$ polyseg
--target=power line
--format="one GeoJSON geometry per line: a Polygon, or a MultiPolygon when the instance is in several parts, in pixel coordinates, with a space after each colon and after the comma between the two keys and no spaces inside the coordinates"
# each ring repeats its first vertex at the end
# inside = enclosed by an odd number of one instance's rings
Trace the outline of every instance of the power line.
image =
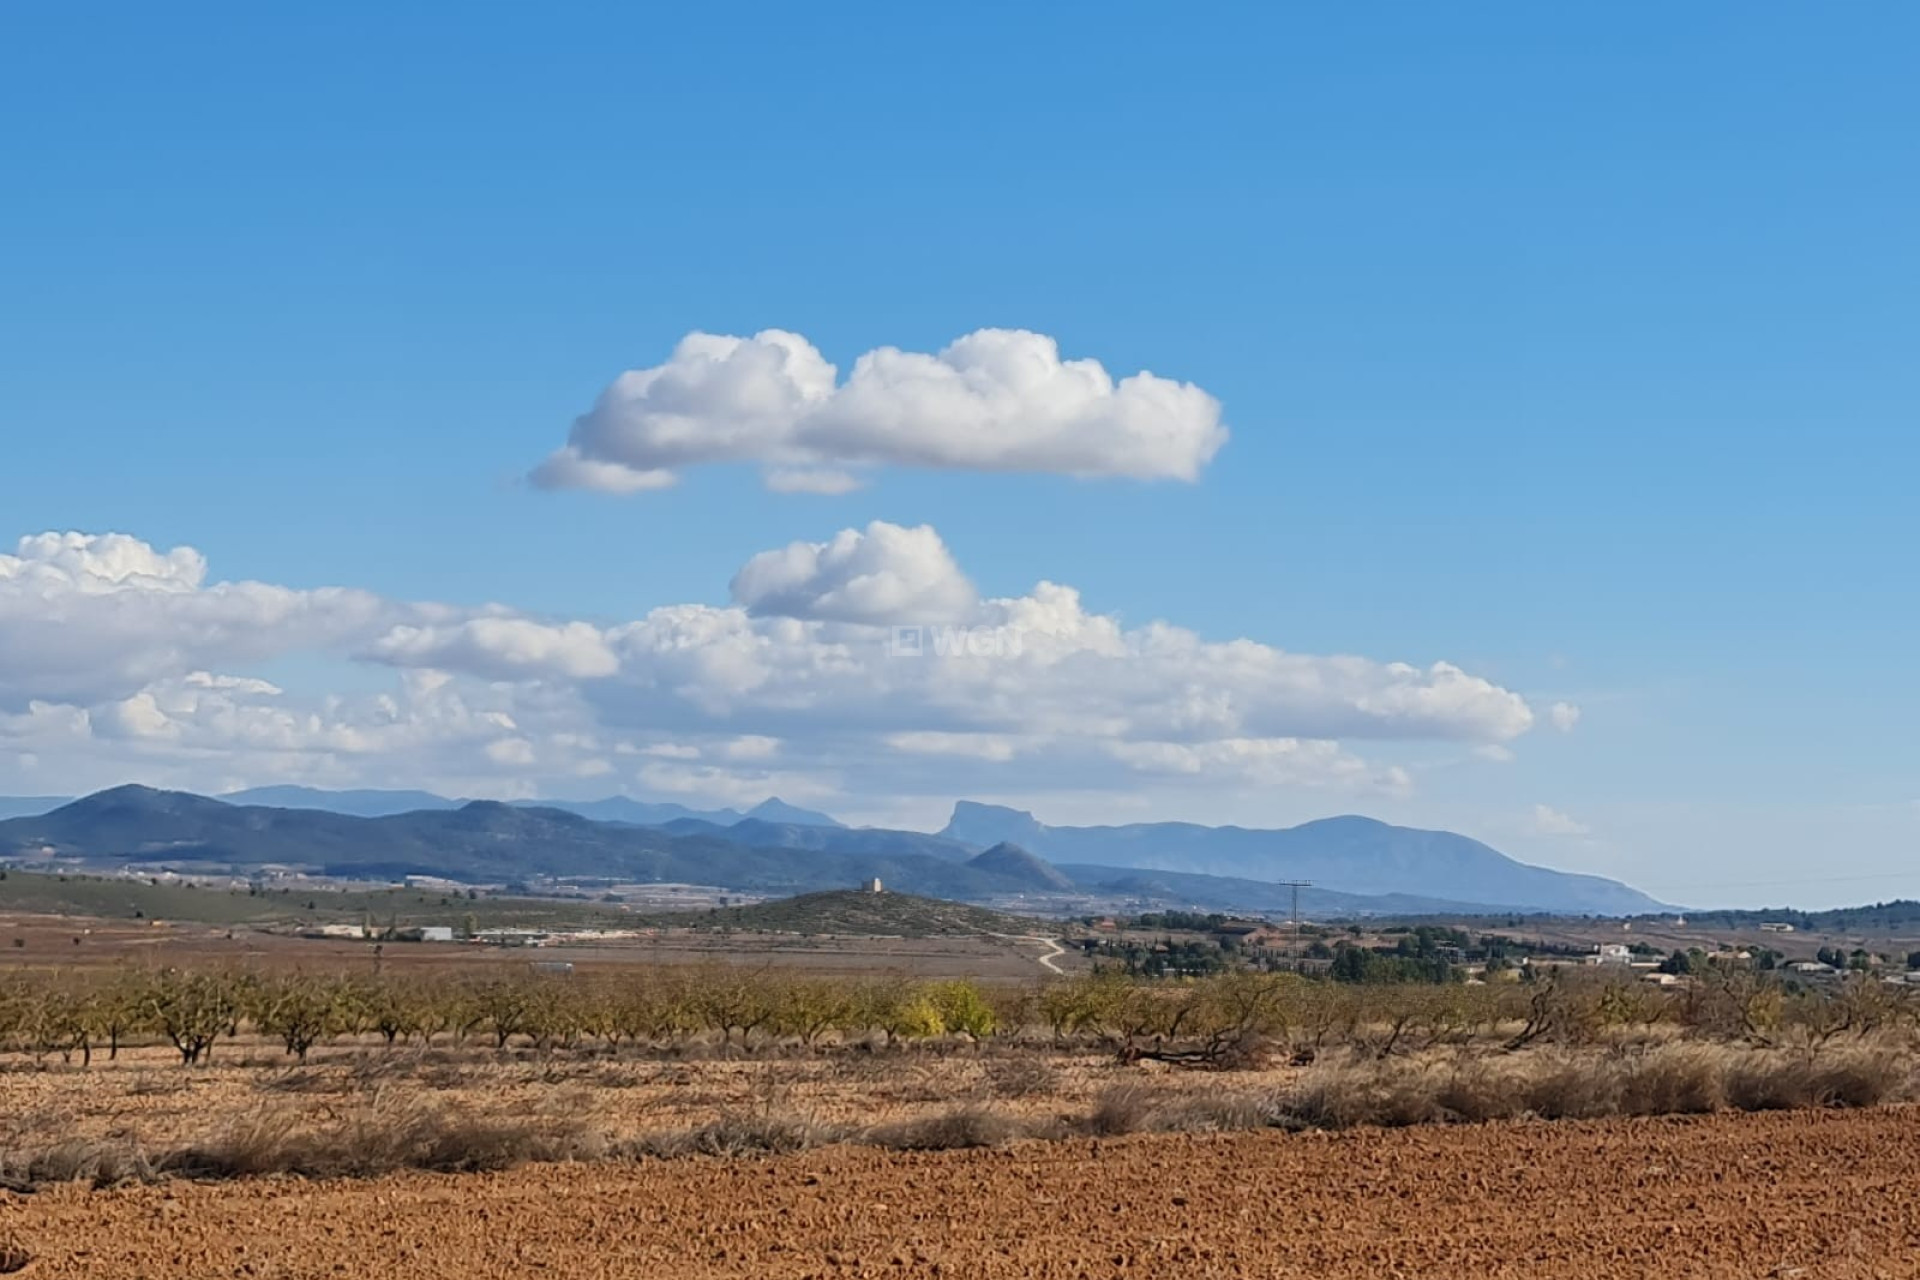
{"type": "Polygon", "coordinates": [[[1299,895],[1302,888],[1312,887],[1312,882],[1307,880],[1282,880],[1274,883],[1291,888],[1291,902],[1290,921],[1292,933],[1291,954],[1292,966],[1297,972],[1301,966],[1300,944],[1302,935],[1299,902],[1299,895]]]}

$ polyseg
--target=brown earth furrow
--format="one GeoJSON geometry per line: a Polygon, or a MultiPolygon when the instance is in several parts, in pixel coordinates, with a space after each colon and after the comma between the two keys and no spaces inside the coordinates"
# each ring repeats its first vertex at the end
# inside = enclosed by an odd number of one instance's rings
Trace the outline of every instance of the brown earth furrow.
{"type": "Polygon", "coordinates": [[[934,1276],[1009,1279],[1113,1276],[1326,1277],[1904,1277],[1920,1275],[1920,1108],[1577,1123],[1534,1123],[1292,1136],[1273,1133],[1026,1144],[1000,1151],[902,1155],[848,1147],[763,1162],[706,1160],[531,1167],[493,1176],[402,1175],[369,1182],[174,1183],[91,1193],[74,1188],[0,1200],[0,1227],[35,1255],[30,1277],[507,1277],[511,1276],[744,1278],[934,1276]]]}

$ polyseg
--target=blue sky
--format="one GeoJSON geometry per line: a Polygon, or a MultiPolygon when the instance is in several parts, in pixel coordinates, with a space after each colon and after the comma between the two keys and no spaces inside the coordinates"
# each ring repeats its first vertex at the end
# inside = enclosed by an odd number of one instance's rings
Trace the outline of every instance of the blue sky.
{"type": "MultiPolygon", "coordinates": [[[[1920,893],[1911,645],[1920,275],[1920,88],[1910,64],[1920,17],[1893,6],[1837,12],[1787,5],[1148,7],[735,6],[710,12],[615,5],[270,7],[25,4],[0,17],[0,280],[1,545],[48,530],[120,533],[205,555],[208,580],[251,581],[614,626],[670,604],[730,605],[729,580],[757,553],[872,525],[928,526],[984,599],[1067,582],[1096,613],[1304,654],[1459,667],[1535,709],[1524,734],[1423,730],[1337,739],[1391,787],[1204,768],[1201,781],[1099,770],[1059,742],[949,771],[936,751],[900,775],[875,766],[866,713],[822,708],[818,740],[793,716],[672,724],[687,772],[551,774],[535,732],[480,771],[435,746],[383,752],[212,736],[233,708],[162,708],[207,721],[188,733],[108,731],[133,684],[60,693],[92,730],[24,723],[37,677],[21,641],[0,790],[68,792],[121,776],[198,787],[280,780],[744,797],[762,784],[867,820],[930,823],[956,794],[1007,799],[1060,822],[1150,816],[1279,823],[1351,809],[1467,831],[1530,860],[1618,876],[1679,901],[1841,901],[1920,893]],[[844,496],[767,493],[751,465],[690,466],[673,488],[627,496],[535,489],[524,479],[619,372],[661,365],[690,331],[747,336],[773,327],[801,334],[842,372],[879,346],[930,353],[979,328],[1030,329],[1121,377],[1146,369],[1214,396],[1231,438],[1191,482],[880,465],[844,496]],[[731,755],[700,734],[778,740],[731,755]],[[1579,706],[1571,733],[1546,723],[1556,702],[1579,706]]],[[[178,647],[193,670],[273,680],[297,706],[378,695],[431,665],[376,661],[344,630],[338,643],[178,647]]],[[[525,702],[573,696],[551,672],[464,714],[537,720],[525,702]]],[[[592,719],[601,752],[658,710],[632,693],[592,719]]]]}

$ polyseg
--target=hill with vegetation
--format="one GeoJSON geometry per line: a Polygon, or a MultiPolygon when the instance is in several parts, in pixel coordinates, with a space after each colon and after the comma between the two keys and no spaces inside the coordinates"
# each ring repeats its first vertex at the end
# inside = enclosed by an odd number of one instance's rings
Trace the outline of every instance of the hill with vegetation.
{"type": "Polygon", "coordinates": [[[1060,892],[1074,890],[1075,882],[1056,868],[1014,844],[1002,842],[970,859],[966,864],[970,868],[1010,879],[1040,892],[1060,892]]]}
{"type": "Polygon", "coordinates": [[[707,929],[755,930],[803,934],[923,937],[1004,934],[1020,936],[1051,936],[1060,930],[1059,922],[1006,914],[963,903],[894,892],[828,891],[801,895],[744,906],[650,918],[649,922],[707,929]]]}
{"type": "Polygon", "coordinates": [[[1782,907],[1760,909],[1691,911],[1686,913],[1687,921],[1698,927],[1732,930],[1751,930],[1768,923],[1786,923],[1799,932],[1826,933],[1876,933],[1899,934],[1920,930],[1920,901],[1901,899],[1860,906],[1811,911],[1782,907]]]}

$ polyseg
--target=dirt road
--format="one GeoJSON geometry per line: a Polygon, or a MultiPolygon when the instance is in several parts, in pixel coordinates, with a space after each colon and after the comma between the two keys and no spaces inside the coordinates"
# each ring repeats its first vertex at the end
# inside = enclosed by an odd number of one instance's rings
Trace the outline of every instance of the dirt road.
{"type": "Polygon", "coordinates": [[[700,1161],[528,1168],[497,1176],[404,1176],[370,1183],[166,1185],[103,1193],[68,1190],[0,1201],[0,1227],[36,1255],[30,1277],[521,1277],[1035,1277],[1663,1277],[1906,1277],[1920,1275],[1920,1109],[1424,1129],[1340,1134],[1138,1138],[910,1156],[844,1148],[766,1162],[700,1161]]]}
{"type": "Polygon", "coordinates": [[[1064,972],[1057,963],[1057,959],[1067,954],[1066,948],[1061,945],[1057,939],[1041,936],[994,933],[987,936],[1023,943],[1030,943],[1043,947],[1044,953],[1034,958],[1039,965],[1053,974],[1060,974],[1064,972]]]}

